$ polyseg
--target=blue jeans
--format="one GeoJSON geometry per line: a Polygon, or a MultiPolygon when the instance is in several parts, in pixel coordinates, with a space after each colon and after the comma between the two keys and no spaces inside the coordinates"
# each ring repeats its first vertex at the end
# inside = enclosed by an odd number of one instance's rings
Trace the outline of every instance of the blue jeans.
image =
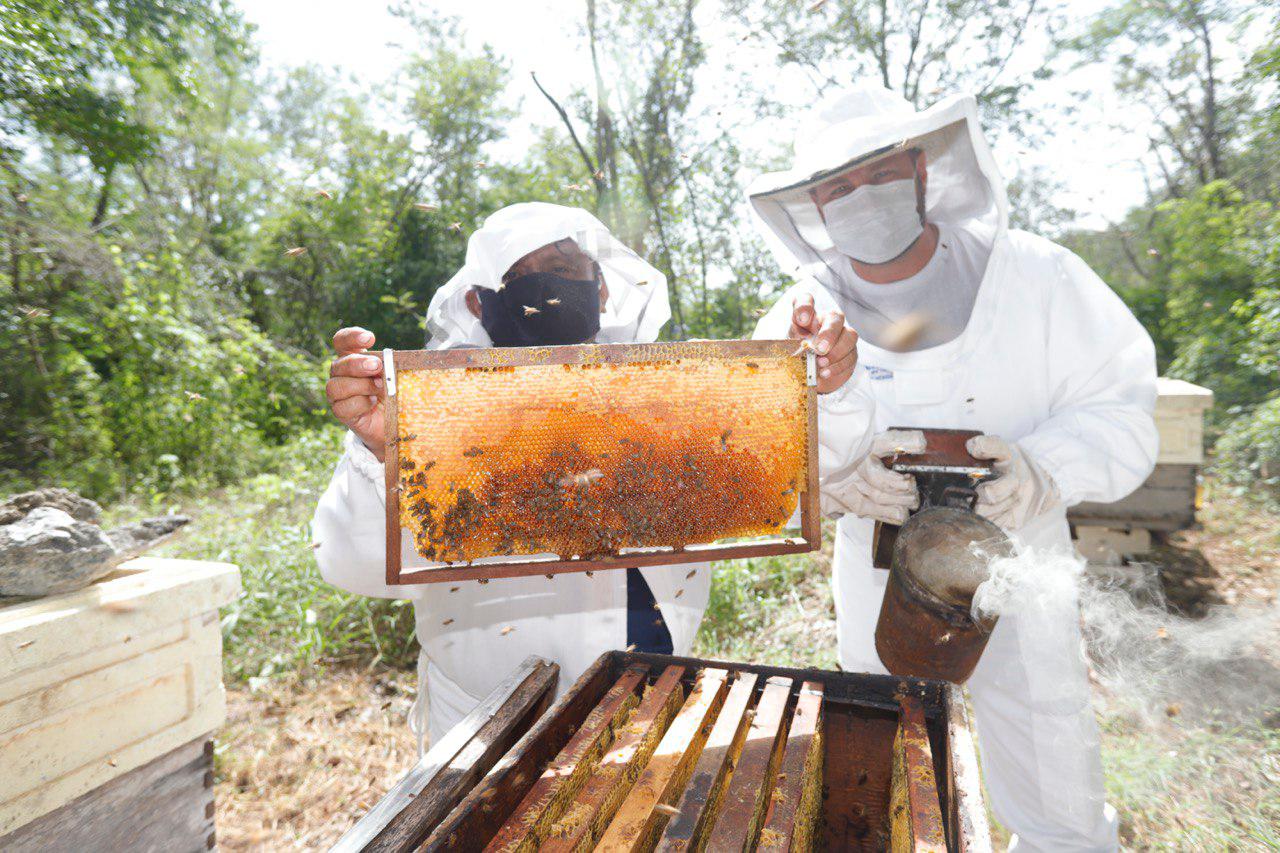
{"type": "Polygon", "coordinates": [[[627,622],[627,640],[629,646],[634,646],[634,651],[663,654],[673,654],[673,640],[662,616],[656,605],[656,600],[638,568],[628,568],[626,572],[628,613],[627,622]]]}

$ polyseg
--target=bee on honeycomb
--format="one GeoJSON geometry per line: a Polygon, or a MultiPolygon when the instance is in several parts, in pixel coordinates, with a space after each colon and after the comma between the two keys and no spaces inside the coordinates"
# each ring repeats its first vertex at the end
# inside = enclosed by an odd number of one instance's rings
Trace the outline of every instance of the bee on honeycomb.
{"type": "Polygon", "coordinates": [[[488,556],[553,554],[565,559],[613,556],[628,548],[685,546],[778,533],[794,512],[806,479],[808,400],[804,360],[782,354],[773,358],[698,357],[695,343],[685,355],[664,360],[608,361],[580,364],[529,364],[401,371],[399,379],[401,522],[413,535],[418,553],[433,562],[464,563],[488,556]]]}

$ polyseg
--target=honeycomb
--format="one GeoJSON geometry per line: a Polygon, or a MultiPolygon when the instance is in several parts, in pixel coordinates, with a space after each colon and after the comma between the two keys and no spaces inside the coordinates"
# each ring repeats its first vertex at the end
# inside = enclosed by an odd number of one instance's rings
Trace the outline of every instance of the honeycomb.
{"type": "Polygon", "coordinates": [[[763,344],[742,356],[743,342],[701,342],[630,347],[579,347],[581,363],[504,363],[499,349],[477,366],[397,370],[400,519],[422,557],[435,562],[464,563],[486,557],[552,555],[567,559],[618,555],[623,549],[684,546],[777,533],[794,512],[807,475],[809,404],[805,361],[783,344],[763,344]],[[591,352],[612,349],[610,358],[590,359],[591,352]],[[620,348],[633,360],[619,360],[620,348]]]}

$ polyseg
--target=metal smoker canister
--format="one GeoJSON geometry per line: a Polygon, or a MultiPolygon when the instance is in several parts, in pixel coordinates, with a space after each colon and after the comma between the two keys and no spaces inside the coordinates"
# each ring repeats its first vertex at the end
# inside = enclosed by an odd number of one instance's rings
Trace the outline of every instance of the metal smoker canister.
{"type": "Polygon", "coordinates": [[[970,616],[973,596],[979,585],[988,578],[991,559],[1014,554],[1012,543],[1000,528],[966,508],[933,505],[914,514],[899,529],[893,549],[892,562],[875,634],[877,653],[892,674],[962,683],[973,673],[996,622],[996,617],[979,621],[970,616]]]}
{"type": "Polygon", "coordinates": [[[919,495],[919,508],[901,527],[877,522],[873,544],[873,565],[891,570],[876,631],[877,652],[890,673],[963,683],[977,665],[994,624],[994,619],[979,623],[969,615],[974,591],[987,578],[990,559],[1012,552],[1012,544],[999,528],[973,513],[979,485],[997,476],[989,461],[976,459],[968,450],[968,442],[980,433],[971,430],[922,428],[926,447],[919,453],[900,453],[887,462],[892,470],[914,477],[919,495]]]}

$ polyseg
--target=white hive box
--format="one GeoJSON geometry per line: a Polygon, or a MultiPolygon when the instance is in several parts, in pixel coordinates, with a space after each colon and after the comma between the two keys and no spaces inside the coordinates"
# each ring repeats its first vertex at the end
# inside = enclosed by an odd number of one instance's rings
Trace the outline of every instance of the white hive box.
{"type": "Polygon", "coordinates": [[[1201,465],[1203,461],[1203,424],[1205,412],[1213,406],[1213,391],[1182,380],[1161,377],[1157,380],[1158,394],[1155,412],[1155,419],[1160,439],[1158,464],[1176,464],[1201,465]]]}
{"type": "Polygon", "coordinates": [[[225,698],[222,683],[222,647],[218,608],[234,600],[240,592],[239,570],[231,564],[140,557],[127,563],[108,578],[71,593],[0,606],[0,848],[5,835],[114,780],[216,730],[225,718],[225,698]]]}
{"type": "Polygon", "coordinates": [[[1152,531],[1167,533],[1194,526],[1198,500],[1198,476],[1203,460],[1204,413],[1213,405],[1213,391],[1185,381],[1161,377],[1157,381],[1158,394],[1154,417],[1159,436],[1159,448],[1155,469],[1144,484],[1128,496],[1110,504],[1086,502],[1070,508],[1068,517],[1073,526],[1077,549],[1092,563],[1099,565],[1119,565],[1124,557],[1150,551],[1152,531]]]}

